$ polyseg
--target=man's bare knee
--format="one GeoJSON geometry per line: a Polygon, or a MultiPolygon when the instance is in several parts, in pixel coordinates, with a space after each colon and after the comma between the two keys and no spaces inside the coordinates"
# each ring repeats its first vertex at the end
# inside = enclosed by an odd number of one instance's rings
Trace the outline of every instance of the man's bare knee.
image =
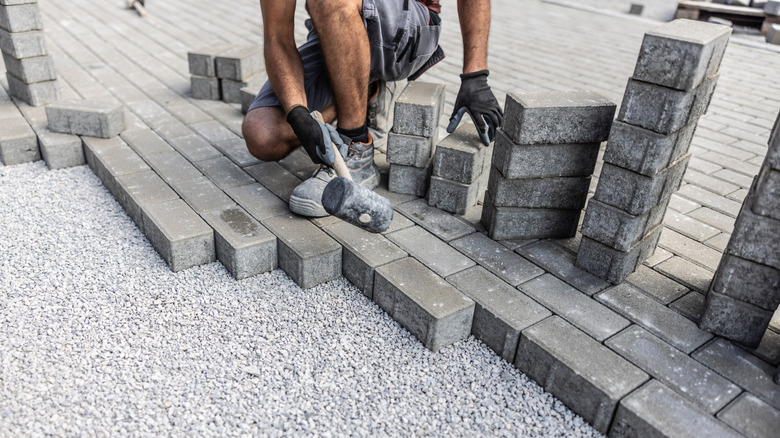
{"type": "Polygon", "coordinates": [[[247,113],[242,124],[242,132],[249,152],[258,159],[265,161],[276,161],[285,157],[297,146],[295,136],[288,124],[283,119],[283,114],[281,110],[276,114],[275,108],[258,108],[247,113]]]}

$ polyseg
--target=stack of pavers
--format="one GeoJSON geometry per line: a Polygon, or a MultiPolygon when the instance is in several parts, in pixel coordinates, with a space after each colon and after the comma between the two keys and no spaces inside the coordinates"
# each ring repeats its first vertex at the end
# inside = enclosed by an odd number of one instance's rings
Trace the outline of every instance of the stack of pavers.
{"type": "Polygon", "coordinates": [[[191,75],[191,93],[193,98],[209,100],[220,100],[230,103],[242,103],[245,113],[251,100],[246,101],[249,96],[253,99],[266,79],[263,55],[260,46],[252,45],[233,46],[219,45],[188,53],[189,68],[191,75]]]}
{"type": "Polygon", "coordinates": [[[456,130],[437,144],[435,150],[432,173],[428,195],[428,204],[448,212],[461,215],[465,214],[467,209],[477,204],[479,198],[484,192],[487,185],[488,169],[493,148],[483,146],[473,124],[463,123],[456,130]]]}
{"type": "Polygon", "coordinates": [[[687,152],[699,118],[707,109],[718,78],[718,71],[731,31],[729,27],[690,20],[676,20],[647,33],[644,38],[633,77],[629,80],[617,121],[613,125],[604,156],[604,164],[594,196],[588,205],[581,229],[583,235],[576,262],[577,266],[613,283],[620,283],[654,252],[663,227],[662,221],[671,196],[680,186],[690,156],[687,152]]]}
{"type": "Polygon", "coordinates": [[[526,94],[509,93],[506,98],[504,127],[498,131],[493,153],[488,188],[483,204],[482,221],[492,239],[499,240],[510,239],[567,238],[575,235],[581,213],[585,205],[591,178],[597,160],[600,143],[606,139],[616,110],[616,104],[594,92],[569,91],[565,92],[542,92],[526,94]]]}
{"type": "Polygon", "coordinates": [[[780,114],[769,142],[769,150],[759,175],[755,180],[743,204],[730,239],[710,288],[699,324],[701,328],[751,347],[758,346],[780,301],[780,114]]]}
{"type": "Polygon", "coordinates": [[[42,21],[37,0],[0,0],[0,46],[7,72],[6,74],[11,96],[16,97],[34,106],[40,106],[57,101],[59,97],[59,90],[54,65],[45,45],[42,21]]]}
{"type": "Polygon", "coordinates": [[[424,197],[427,192],[432,166],[432,157],[438,137],[438,125],[444,103],[444,85],[414,81],[409,83],[396,101],[394,109],[393,126],[388,136],[387,151],[387,160],[390,164],[388,186],[389,190],[393,192],[424,197]]]}

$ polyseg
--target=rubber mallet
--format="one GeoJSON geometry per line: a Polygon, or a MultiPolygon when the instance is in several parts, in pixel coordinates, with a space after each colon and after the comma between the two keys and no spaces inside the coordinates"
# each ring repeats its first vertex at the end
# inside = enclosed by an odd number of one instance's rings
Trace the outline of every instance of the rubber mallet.
{"type": "MultiPolygon", "coordinates": [[[[379,233],[388,229],[392,221],[394,212],[392,204],[389,200],[368,189],[354,182],[336,145],[332,144],[335,150],[336,159],[333,168],[338,176],[327,184],[322,194],[322,203],[325,210],[330,214],[370,232],[379,233]]],[[[323,122],[322,116],[317,110],[311,113],[315,119],[323,122]]]]}

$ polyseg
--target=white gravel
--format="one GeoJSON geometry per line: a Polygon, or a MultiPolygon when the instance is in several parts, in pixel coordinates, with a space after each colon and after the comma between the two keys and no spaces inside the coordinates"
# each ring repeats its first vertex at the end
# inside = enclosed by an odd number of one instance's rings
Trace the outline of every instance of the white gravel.
{"type": "Polygon", "coordinates": [[[173,274],[87,166],[51,172],[41,163],[0,167],[0,435],[5,436],[277,436],[281,435],[360,436],[600,436],[589,425],[474,338],[432,354],[344,279],[304,291],[279,271],[236,282],[218,262],[173,274]]]}

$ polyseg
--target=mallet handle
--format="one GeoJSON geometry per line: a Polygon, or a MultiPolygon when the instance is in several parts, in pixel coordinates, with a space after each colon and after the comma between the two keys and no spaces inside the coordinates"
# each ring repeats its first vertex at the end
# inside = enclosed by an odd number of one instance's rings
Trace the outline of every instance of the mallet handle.
{"type": "MultiPolygon", "coordinates": [[[[333,142],[331,146],[335,149],[336,155],[335,161],[333,167],[336,172],[338,176],[344,177],[352,181],[351,175],[345,163],[337,146],[333,142]]],[[[320,112],[315,110],[311,112],[312,117],[321,122],[324,123],[324,120],[320,112]]]]}

